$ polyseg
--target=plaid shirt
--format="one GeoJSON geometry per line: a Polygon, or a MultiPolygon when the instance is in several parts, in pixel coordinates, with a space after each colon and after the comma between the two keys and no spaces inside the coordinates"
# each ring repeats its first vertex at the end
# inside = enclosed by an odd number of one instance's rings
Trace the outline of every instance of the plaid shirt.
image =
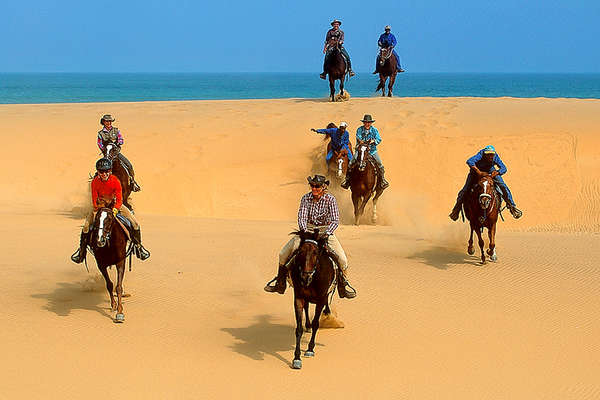
{"type": "Polygon", "coordinates": [[[316,202],[313,201],[312,193],[309,192],[302,197],[300,204],[298,215],[298,225],[300,229],[306,231],[308,227],[308,224],[315,226],[328,226],[326,233],[329,235],[333,234],[339,225],[339,211],[336,199],[333,195],[326,193],[316,202]]]}

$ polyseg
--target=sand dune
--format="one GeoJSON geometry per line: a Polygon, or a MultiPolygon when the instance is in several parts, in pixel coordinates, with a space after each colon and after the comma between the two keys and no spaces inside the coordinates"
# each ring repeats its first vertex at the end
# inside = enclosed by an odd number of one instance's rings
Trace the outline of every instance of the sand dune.
{"type": "Polygon", "coordinates": [[[596,375],[600,369],[600,310],[597,305],[600,216],[600,101],[567,99],[406,99],[354,98],[335,104],[310,99],[38,105],[0,105],[5,148],[0,190],[3,287],[0,297],[6,313],[0,339],[3,346],[0,391],[7,398],[97,398],[122,394],[132,398],[320,397],[335,398],[600,398],[596,375]],[[316,358],[305,361],[302,372],[289,369],[294,343],[291,293],[281,296],[265,294],[261,287],[275,272],[276,253],[294,227],[299,197],[307,190],[305,176],[324,171],[324,140],[308,130],[345,119],[354,133],[364,112],[373,114],[383,139],[380,151],[391,185],[379,202],[380,225],[352,226],[350,194],[335,187],[344,222],[337,233],[349,256],[352,280],[360,294],[354,301],[333,301],[346,328],[319,332],[316,358]],[[152,258],[126,274],[125,324],[114,325],[102,279],[67,260],[76,245],[81,218],[88,206],[87,178],[98,155],[95,143],[98,115],[112,112],[127,141],[123,151],[133,162],[143,189],[133,199],[152,258]],[[499,262],[480,267],[477,258],[465,254],[467,227],[446,218],[466,174],[465,159],[487,144],[494,144],[510,170],[505,177],[525,215],[519,222],[507,215],[498,232],[499,262]]]}

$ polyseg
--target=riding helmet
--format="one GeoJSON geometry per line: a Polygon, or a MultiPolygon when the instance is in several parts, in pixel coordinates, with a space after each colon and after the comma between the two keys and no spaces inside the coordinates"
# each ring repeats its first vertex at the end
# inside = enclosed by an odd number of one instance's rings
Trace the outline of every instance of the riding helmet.
{"type": "Polygon", "coordinates": [[[110,159],[106,158],[100,158],[96,163],[96,169],[99,171],[107,171],[112,169],[112,162],[110,159]]]}

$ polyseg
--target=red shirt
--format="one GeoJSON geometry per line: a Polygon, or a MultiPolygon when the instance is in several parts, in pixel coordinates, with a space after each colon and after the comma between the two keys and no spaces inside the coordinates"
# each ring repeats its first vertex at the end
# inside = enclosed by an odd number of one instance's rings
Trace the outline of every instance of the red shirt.
{"type": "Polygon", "coordinates": [[[98,199],[102,199],[105,203],[110,204],[115,199],[114,208],[120,209],[122,205],[122,188],[119,179],[115,176],[111,174],[107,180],[108,181],[102,181],[99,175],[94,178],[91,184],[92,200],[94,209],[98,209],[98,199]]]}

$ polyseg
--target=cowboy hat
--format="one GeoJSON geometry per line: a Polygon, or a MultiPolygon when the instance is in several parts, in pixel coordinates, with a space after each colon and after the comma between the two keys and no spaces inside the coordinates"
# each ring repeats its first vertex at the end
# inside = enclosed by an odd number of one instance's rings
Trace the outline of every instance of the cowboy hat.
{"type": "Polygon", "coordinates": [[[375,122],[370,114],[365,114],[362,120],[360,121],[363,122],[375,122]]]}
{"type": "Polygon", "coordinates": [[[336,19],[335,19],[330,23],[332,27],[335,23],[338,23],[340,25],[343,23],[340,20],[336,19]]]}
{"type": "Polygon", "coordinates": [[[315,174],[313,177],[307,177],[307,180],[309,184],[322,186],[323,185],[329,185],[330,181],[325,178],[327,177],[324,176],[315,174]]]}
{"type": "Polygon", "coordinates": [[[391,26],[390,25],[386,25],[384,29],[385,30],[391,30],[391,26]]]}
{"type": "Polygon", "coordinates": [[[102,116],[100,120],[100,124],[103,124],[103,121],[107,121],[114,122],[115,120],[115,118],[111,116],[113,115],[107,114],[106,114],[102,116]]]}

